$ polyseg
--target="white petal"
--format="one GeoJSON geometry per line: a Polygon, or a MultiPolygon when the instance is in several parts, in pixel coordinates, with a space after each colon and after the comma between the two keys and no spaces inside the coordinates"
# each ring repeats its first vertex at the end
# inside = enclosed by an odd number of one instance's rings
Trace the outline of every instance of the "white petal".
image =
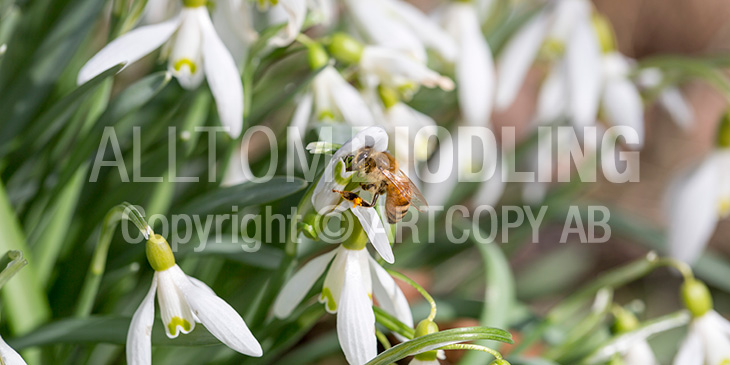
{"type": "Polygon", "coordinates": [[[203,35],[202,49],[203,53],[203,63],[208,84],[215,99],[219,116],[223,125],[229,128],[228,132],[235,139],[241,134],[243,121],[243,88],[240,75],[232,57],[216,33],[210,19],[207,15],[200,17],[200,24],[203,35]]]}
{"type": "Polygon", "coordinates": [[[318,302],[325,304],[325,309],[330,313],[336,313],[339,308],[342,289],[344,281],[345,265],[347,261],[347,257],[350,251],[341,246],[334,251],[336,255],[328,271],[323,284],[323,289],[318,302]]]}
{"type": "Polygon", "coordinates": [[[668,191],[668,233],[667,237],[669,254],[673,257],[689,263],[694,262],[703,251],[714,230],[718,219],[717,208],[717,171],[713,158],[709,157],[694,170],[675,181],[668,191]]]}
{"type": "Polygon", "coordinates": [[[547,77],[541,86],[539,91],[537,103],[536,118],[538,124],[542,124],[553,123],[559,118],[565,115],[567,107],[566,99],[567,89],[567,84],[565,76],[565,65],[562,61],[554,65],[547,77]]]}
{"type": "Polygon", "coordinates": [[[351,211],[356,215],[368,237],[376,250],[385,261],[389,263],[394,263],[394,255],[386,232],[380,217],[375,209],[359,206],[351,208],[351,211]]]}
{"type": "Polygon", "coordinates": [[[291,277],[281,290],[273,306],[273,312],[276,317],[280,318],[284,318],[290,315],[291,313],[302,300],[317,280],[323,274],[329,263],[337,252],[337,250],[333,250],[313,259],[307,263],[296,273],[291,277]]]}
{"type": "Polygon", "coordinates": [[[217,3],[212,18],[217,33],[226,47],[232,55],[237,65],[241,65],[246,57],[248,47],[258,38],[258,34],[253,26],[253,4],[245,0],[230,0],[217,3]]]}
{"type": "Polygon", "coordinates": [[[201,45],[202,39],[201,28],[199,18],[208,16],[207,10],[203,7],[198,8],[184,8],[181,14],[181,22],[178,30],[174,37],[171,53],[168,62],[168,69],[171,74],[176,77],[181,86],[186,89],[191,90],[197,88],[202,82],[204,74],[202,67],[201,45]]]}
{"type": "Polygon", "coordinates": [[[676,87],[668,87],[660,93],[658,100],[661,105],[669,114],[674,122],[684,130],[689,130],[693,124],[694,118],[694,112],[691,104],[685,99],[680,90],[676,87]]]}
{"type": "Polygon", "coordinates": [[[636,148],[642,148],[644,141],[644,129],[643,106],[641,96],[635,85],[625,78],[613,78],[606,82],[603,98],[603,107],[607,117],[611,124],[615,126],[626,126],[634,129],[637,133],[639,137],[639,144],[636,148]]]}
{"type": "Polygon", "coordinates": [[[437,25],[433,20],[411,4],[404,1],[396,0],[386,0],[385,3],[388,8],[398,16],[403,23],[407,24],[418,38],[428,47],[433,49],[448,61],[453,61],[456,57],[457,49],[456,42],[437,25]]]}
{"type": "Polygon", "coordinates": [[[423,44],[421,40],[412,29],[398,19],[397,15],[388,9],[388,5],[382,0],[372,0],[368,1],[354,0],[347,0],[345,3],[349,11],[359,30],[363,30],[373,43],[383,47],[404,52],[422,62],[426,62],[426,52],[423,44]]]}
{"type": "Polygon", "coordinates": [[[594,125],[599,103],[601,84],[601,55],[600,47],[589,18],[579,20],[569,40],[566,51],[566,61],[571,115],[576,126],[594,125]]]}
{"type": "Polygon", "coordinates": [[[178,27],[180,20],[179,16],[163,23],[141,27],[131,31],[121,36],[108,44],[88,61],[81,69],[77,78],[77,83],[82,84],[110,68],[120,63],[125,62],[125,67],[160,47],[163,43],[169,39],[178,27]]]}
{"type": "Polygon", "coordinates": [[[726,324],[724,319],[715,312],[711,311],[701,317],[695,319],[692,325],[696,332],[700,335],[706,356],[706,364],[723,364],[730,361],[730,337],[725,332],[725,328],[723,328],[726,324]]]}
{"type": "Polygon", "coordinates": [[[177,277],[180,275],[185,276],[177,265],[174,266],[164,271],[156,272],[155,274],[158,284],[157,291],[158,301],[160,308],[161,317],[166,333],[169,338],[176,338],[180,332],[186,334],[190,332],[194,329],[196,320],[191,310],[185,297],[178,286],[177,277]]]}
{"type": "Polygon", "coordinates": [[[280,33],[270,39],[269,43],[278,47],[284,47],[290,44],[294,40],[301,30],[305,19],[307,7],[306,1],[302,0],[280,0],[277,6],[271,12],[282,11],[285,13],[287,20],[287,25],[280,33]]]}
{"type": "Polygon", "coordinates": [[[623,360],[625,365],[657,365],[658,362],[649,344],[645,341],[639,341],[634,344],[626,353],[623,358],[623,360]]]}
{"type": "Polygon", "coordinates": [[[126,356],[128,364],[133,365],[144,365],[151,364],[151,336],[154,319],[154,299],[157,288],[157,273],[155,273],[151,286],[139,307],[135,312],[132,318],[128,331],[126,343],[126,356]]]}
{"type": "MultiPolygon", "coordinates": [[[[342,200],[340,194],[331,192],[333,189],[340,190],[345,186],[337,183],[335,178],[336,164],[342,164],[343,158],[366,146],[372,147],[376,151],[385,151],[388,146],[388,134],[382,127],[378,126],[366,128],[359,132],[351,139],[342,146],[332,157],[316,186],[312,196],[312,203],[316,210],[321,214],[329,214],[338,204],[342,200]]],[[[345,178],[353,174],[342,169],[341,176],[345,178]]]]}
{"type": "Polygon", "coordinates": [[[0,337],[0,363],[7,365],[26,365],[26,363],[20,355],[12,348],[0,337]]]}
{"type": "Polygon", "coordinates": [[[713,152],[713,158],[715,161],[716,169],[718,172],[718,176],[717,208],[720,218],[724,219],[730,216],[730,148],[723,148],[713,152]]]}
{"type": "Polygon", "coordinates": [[[691,326],[690,329],[686,337],[681,344],[678,352],[674,359],[673,364],[676,365],[703,365],[705,355],[702,349],[702,343],[699,334],[694,331],[691,326]]]}
{"type": "Polygon", "coordinates": [[[263,354],[261,346],[250,331],[241,317],[230,305],[210,290],[197,285],[180,271],[175,273],[177,283],[194,314],[211,334],[230,348],[240,353],[250,356],[259,357],[263,354]]]}
{"type": "Polygon", "coordinates": [[[550,28],[549,37],[561,42],[565,42],[573,33],[579,31],[576,28],[578,23],[590,19],[592,8],[590,1],[580,0],[561,0],[556,2],[552,14],[553,19],[550,28]]]}
{"type": "Polygon", "coordinates": [[[458,98],[463,117],[467,124],[475,126],[486,126],[489,122],[493,105],[495,82],[494,65],[490,48],[482,34],[480,25],[473,7],[467,3],[454,3],[449,7],[452,14],[451,19],[456,22],[455,26],[459,44],[459,56],[456,61],[456,79],[458,83],[458,98]]]}
{"type": "Polygon", "coordinates": [[[385,269],[378,264],[374,259],[369,258],[372,273],[375,280],[373,280],[373,293],[378,302],[380,307],[409,327],[414,327],[413,318],[410,307],[406,298],[402,291],[385,269]]]}
{"type": "Polygon", "coordinates": [[[522,85],[530,67],[533,63],[540,49],[540,46],[545,38],[548,22],[547,15],[541,13],[536,16],[529,23],[522,27],[514,37],[507,43],[497,59],[497,74],[496,97],[495,101],[497,110],[502,110],[508,108],[514,101],[522,85]]]}
{"type": "Polygon", "coordinates": [[[339,309],[337,315],[337,332],[340,345],[349,364],[354,365],[363,365],[377,355],[377,347],[375,333],[375,319],[370,298],[366,289],[362,283],[363,278],[358,255],[349,253],[345,266],[344,281],[339,309]]]}
{"type": "Polygon", "coordinates": [[[502,173],[503,166],[507,163],[503,153],[501,153],[494,170],[495,172],[493,176],[488,180],[482,183],[479,189],[475,195],[474,201],[479,205],[496,206],[499,201],[502,197],[506,186],[505,180],[506,180],[502,173]]]}
{"type": "Polygon", "coordinates": [[[328,66],[322,73],[326,72],[330,75],[328,91],[330,98],[337,107],[338,112],[342,114],[344,121],[354,126],[363,127],[375,125],[372,113],[359,92],[341,76],[337,70],[333,66],[328,66]]]}

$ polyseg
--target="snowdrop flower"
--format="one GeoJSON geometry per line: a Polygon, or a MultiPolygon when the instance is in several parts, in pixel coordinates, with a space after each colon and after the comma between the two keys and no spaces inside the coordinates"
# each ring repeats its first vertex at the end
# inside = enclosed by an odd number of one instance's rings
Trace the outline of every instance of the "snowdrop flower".
{"type": "Polygon", "coordinates": [[[608,121],[615,126],[626,126],[635,130],[639,136],[639,148],[643,145],[644,137],[644,113],[642,99],[637,87],[629,78],[632,66],[628,58],[617,52],[612,52],[604,55],[602,60],[604,83],[602,94],[602,107],[608,121]]]}
{"type": "Polygon", "coordinates": [[[674,360],[673,365],[724,365],[730,363],[730,322],[713,310],[712,298],[705,284],[695,279],[690,278],[686,280],[682,288],[682,299],[693,318],[690,324],[687,336],[682,343],[674,360]]]}
{"type": "Polygon", "coordinates": [[[356,0],[346,0],[345,3],[357,26],[364,34],[366,39],[379,46],[402,51],[413,57],[421,62],[425,62],[427,57],[425,49],[427,47],[436,51],[446,60],[452,62],[457,56],[457,49],[454,40],[439,27],[437,23],[414,6],[402,0],[372,0],[367,2],[356,0]]]}
{"type": "Polygon", "coordinates": [[[154,318],[154,299],[157,294],[161,316],[167,336],[174,339],[181,333],[186,334],[192,332],[196,323],[202,323],[213,336],[232,349],[242,354],[258,357],[262,355],[262,348],[241,317],[231,306],[215,294],[212,289],[202,282],[184,274],[175,261],[172,251],[166,240],[161,235],[152,235],[145,245],[148,261],[155,271],[151,287],[133,317],[130,326],[127,337],[127,360],[129,364],[151,364],[151,335],[154,318]]]}
{"type": "MultiPolygon", "coordinates": [[[[359,205],[353,206],[338,193],[332,190],[344,190],[354,177],[355,171],[348,171],[345,161],[346,158],[364,147],[369,147],[378,152],[386,151],[388,144],[388,135],[383,127],[368,127],[358,133],[335,153],[325,169],[323,174],[315,188],[312,197],[312,202],[315,209],[320,215],[328,215],[342,212],[349,210],[356,216],[376,250],[387,263],[394,263],[394,257],[392,248],[380,216],[374,208],[370,208],[359,205]]],[[[362,190],[358,187],[352,191],[357,192],[362,190]]]]}
{"type": "Polygon", "coordinates": [[[106,70],[120,63],[127,65],[136,61],[168,42],[170,49],[168,60],[168,68],[171,74],[175,76],[183,88],[190,89],[198,87],[206,77],[216,103],[221,121],[228,129],[229,134],[234,138],[239,136],[242,129],[243,107],[243,89],[239,73],[233,58],[216,33],[205,5],[207,0],[183,0],[184,5],[179,15],[170,20],[157,24],[140,27],[121,36],[110,43],[89,60],[80,70],[77,81],[80,85],[106,70]]]}
{"type": "Polygon", "coordinates": [[[7,365],[25,365],[26,363],[20,355],[12,348],[0,337],[0,364],[7,365]]]}
{"type": "Polygon", "coordinates": [[[382,308],[408,326],[413,326],[413,321],[411,311],[403,293],[389,274],[373,259],[365,248],[367,240],[362,227],[356,223],[353,234],[339,247],[308,262],[287,282],[274,303],[273,312],[276,317],[283,318],[289,316],[329,265],[319,300],[325,307],[328,312],[337,314],[337,333],[340,344],[348,362],[353,365],[362,365],[378,355],[375,332],[375,319],[372,307],[374,297],[382,308]]]}
{"type": "Polygon", "coordinates": [[[399,50],[378,46],[364,46],[353,38],[343,33],[336,33],[333,37],[329,48],[330,52],[336,59],[349,64],[357,64],[360,69],[361,78],[365,86],[374,90],[379,84],[404,92],[411,91],[421,85],[431,88],[438,87],[447,91],[454,89],[454,85],[452,80],[428,68],[425,63],[399,50]]]}
{"type": "MultiPolygon", "coordinates": [[[[710,239],[718,221],[730,215],[730,144],[724,146],[721,141],[720,147],[709,155],[700,165],[694,168],[688,173],[681,175],[672,185],[668,191],[668,249],[670,255],[685,262],[692,263],[701,255],[710,239]]],[[[730,135],[730,123],[725,122],[725,131],[720,135],[730,135]]]]}
{"type": "Polygon", "coordinates": [[[463,120],[469,125],[482,126],[489,122],[491,114],[494,96],[495,83],[494,64],[492,54],[488,44],[482,33],[480,22],[478,18],[476,9],[473,4],[464,2],[452,2],[447,6],[443,21],[446,28],[456,41],[458,48],[458,55],[455,59],[455,71],[458,88],[458,98],[463,120]]]}
{"type": "Polygon", "coordinates": [[[564,0],[555,3],[536,16],[511,39],[497,60],[497,77],[496,106],[499,111],[511,106],[531,65],[541,50],[557,63],[564,63],[564,76],[567,92],[567,106],[568,114],[579,127],[594,124],[599,105],[601,86],[601,51],[602,47],[601,40],[593,24],[591,14],[591,2],[584,0],[564,0]]]}
{"type": "MultiPolygon", "coordinates": [[[[658,103],[664,108],[675,123],[686,131],[693,125],[694,113],[692,106],[684,97],[680,89],[675,85],[669,85],[660,90],[657,99],[658,103]]],[[[644,68],[639,71],[637,77],[637,82],[642,88],[649,89],[653,89],[662,86],[664,78],[663,72],[656,68],[644,68]]]]}
{"type": "Polygon", "coordinates": [[[219,1],[216,5],[212,17],[213,23],[222,41],[229,50],[234,59],[239,67],[244,62],[248,49],[258,38],[258,34],[254,26],[254,6],[251,1],[243,0],[227,0],[225,1],[219,1]]]}

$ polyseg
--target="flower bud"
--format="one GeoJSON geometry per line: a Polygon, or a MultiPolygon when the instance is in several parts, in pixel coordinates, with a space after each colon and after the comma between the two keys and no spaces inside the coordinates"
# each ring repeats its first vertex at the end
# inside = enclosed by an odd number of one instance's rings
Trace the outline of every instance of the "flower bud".
{"type": "Polygon", "coordinates": [[[191,8],[199,7],[204,6],[207,4],[207,0],[183,0],[183,3],[184,7],[191,8]]]}
{"type": "Polygon", "coordinates": [[[146,243],[146,255],[151,267],[156,271],[164,271],[175,265],[175,258],[169,245],[165,238],[158,234],[153,234],[146,243]]]}
{"type": "Polygon", "coordinates": [[[350,36],[344,33],[335,33],[332,37],[329,48],[330,53],[338,60],[345,63],[354,64],[359,62],[363,52],[364,46],[359,42],[350,36]]]}
{"type": "Polygon", "coordinates": [[[318,43],[313,43],[307,46],[308,50],[308,60],[311,70],[317,70],[325,66],[329,61],[329,57],[327,53],[322,45],[318,43]]]}
{"type": "MultiPolygon", "coordinates": [[[[415,338],[423,336],[430,334],[437,333],[439,329],[436,323],[428,319],[423,319],[425,320],[420,321],[416,327],[414,339],[415,338]]],[[[436,350],[431,350],[433,351],[429,351],[415,355],[415,359],[422,361],[436,361],[438,354],[436,350]]]]}
{"type": "Polygon", "coordinates": [[[319,235],[322,231],[322,227],[324,220],[322,215],[315,213],[309,213],[304,217],[302,221],[298,223],[299,227],[304,234],[304,235],[313,240],[317,240],[319,235]]]}
{"type": "Polygon", "coordinates": [[[708,288],[703,282],[695,279],[686,279],[681,288],[681,296],[686,308],[688,309],[693,317],[701,317],[709,311],[713,309],[713,300],[708,288]]]}
{"type": "Polygon", "coordinates": [[[613,327],[613,332],[618,334],[623,333],[629,332],[634,330],[639,327],[639,322],[635,315],[629,311],[618,306],[614,312],[615,320],[613,327]]]}

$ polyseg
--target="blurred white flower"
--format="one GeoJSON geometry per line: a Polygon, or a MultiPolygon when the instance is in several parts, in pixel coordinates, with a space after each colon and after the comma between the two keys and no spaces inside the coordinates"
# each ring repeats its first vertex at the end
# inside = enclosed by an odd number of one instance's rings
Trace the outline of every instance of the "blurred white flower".
{"type": "MultiPolygon", "coordinates": [[[[358,133],[341,147],[333,156],[316,186],[312,196],[312,202],[315,209],[319,214],[325,215],[342,212],[348,209],[357,217],[373,246],[384,260],[389,263],[394,263],[394,257],[391,245],[380,216],[374,208],[361,206],[352,206],[348,200],[343,199],[341,195],[333,190],[344,190],[356,172],[347,170],[344,159],[364,147],[370,147],[377,152],[385,151],[388,146],[388,134],[382,127],[368,127],[358,133]]],[[[361,190],[359,186],[353,191],[357,193],[361,190]]]]}
{"type": "Polygon", "coordinates": [[[730,322],[713,310],[711,310],[701,316],[693,319],[690,325],[688,334],[681,345],[673,363],[675,365],[724,365],[730,363],[730,322]]]}
{"type": "Polygon", "coordinates": [[[629,77],[632,67],[629,59],[617,52],[612,52],[607,54],[603,55],[603,74],[602,107],[608,121],[614,126],[626,126],[635,130],[639,137],[639,143],[638,148],[643,147],[644,137],[644,111],[641,96],[636,85],[632,81],[629,77]]]}
{"type": "Polygon", "coordinates": [[[314,284],[327,268],[328,264],[332,262],[326,275],[319,300],[329,313],[337,313],[337,333],[340,344],[348,362],[354,365],[362,365],[378,355],[375,333],[375,319],[372,307],[373,295],[381,308],[408,326],[413,327],[412,315],[406,298],[391,276],[371,257],[364,246],[347,248],[342,244],[340,247],[316,258],[304,265],[286,284],[275,301],[273,310],[276,317],[283,318],[287,317],[303,299],[314,284]]]}
{"type": "Polygon", "coordinates": [[[680,176],[672,185],[667,193],[668,205],[668,249],[670,255],[685,262],[692,263],[702,254],[714,230],[719,219],[727,217],[730,213],[730,148],[722,148],[712,153],[698,166],[693,168],[690,172],[680,176]]]}
{"type": "Polygon", "coordinates": [[[20,355],[12,348],[0,337],[0,364],[7,365],[26,365],[26,363],[20,355]]]}
{"type": "MultiPolygon", "coordinates": [[[[684,97],[680,89],[677,86],[671,85],[663,88],[659,93],[657,100],[661,106],[665,109],[675,123],[686,131],[692,126],[694,118],[694,112],[692,106],[684,97]]],[[[637,76],[637,83],[643,88],[650,89],[660,87],[664,79],[663,73],[658,68],[645,68],[640,70],[637,76]]]]}
{"type": "MultiPolygon", "coordinates": [[[[171,49],[168,59],[168,68],[170,73],[175,76],[183,88],[190,89],[198,87],[205,76],[214,96],[221,121],[233,138],[238,137],[242,129],[243,107],[243,88],[238,70],[232,57],[218,36],[213,26],[207,8],[203,5],[191,7],[185,6],[177,17],[162,23],[140,27],[121,36],[110,43],[89,60],[80,70],[77,81],[80,85],[106,70],[122,62],[127,66],[158,48],[168,41],[171,49]]],[[[192,2],[205,4],[204,1],[192,2]]]]}
{"type": "Polygon", "coordinates": [[[631,345],[631,347],[623,353],[622,358],[625,365],[658,365],[659,363],[656,358],[650,346],[646,340],[639,340],[631,345]]]}
{"type": "Polygon", "coordinates": [[[380,46],[403,51],[421,62],[426,62],[426,47],[433,49],[449,61],[453,61],[457,55],[456,44],[433,20],[411,4],[400,0],[372,0],[368,1],[352,0],[346,0],[345,2],[358,28],[364,33],[367,39],[380,46]]]}
{"type": "Polygon", "coordinates": [[[241,65],[244,61],[249,47],[254,41],[258,39],[258,34],[254,27],[254,14],[255,10],[252,2],[245,0],[228,0],[218,2],[215,7],[212,17],[215,27],[223,42],[229,50],[238,65],[241,65]]]}
{"type": "Polygon", "coordinates": [[[362,52],[359,63],[362,77],[368,87],[374,88],[379,84],[398,90],[409,90],[421,85],[431,88],[438,87],[449,92],[455,87],[452,80],[430,69],[422,62],[400,51],[378,46],[365,46],[362,52]]]}
{"type": "Polygon", "coordinates": [[[458,98],[462,116],[467,125],[484,126],[489,123],[493,105],[495,82],[494,64],[492,54],[488,44],[482,33],[480,22],[478,18],[476,9],[472,3],[452,2],[446,8],[443,20],[445,27],[457,42],[458,48],[457,56],[454,61],[455,65],[456,80],[458,85],[458,98]]]}
{"type": "Polygon", "coordinates": [[[187,334],[193,330],[196,322],[201,323],[215,337],[233,350],[246,355],[258,357],[263,354],[261,346],[252,334],[239,314],[227,303],[215,294],[212,289],[202,282],[184,274],[175,261],[171,250],[166,240],[161,235],[153,235],[147,243],[146,249],[149,262],[155,271],[150,289],[132,318],[127,337],[127,360],[129,364],[151,364],[151,335],[154,318],[154,299],[157,294],[162,319],[168,338],[176,338],[180,332],[187,334]]]}
{"type": "Polygon", "coordinates": [[[541,49],[556,64],[562,64],[567,98],[567,114],[578,127],[594,124],[598,108],[601,89],[601,44],[597,33],[593,26],[591,17],[592,5],[588,0],[563,0],[549,6],[524,26],[507,44],[497,60],[497,79],[496,106],[498,110],[504,110],[512,104],[523,82],[528,71],[541,49]]]}

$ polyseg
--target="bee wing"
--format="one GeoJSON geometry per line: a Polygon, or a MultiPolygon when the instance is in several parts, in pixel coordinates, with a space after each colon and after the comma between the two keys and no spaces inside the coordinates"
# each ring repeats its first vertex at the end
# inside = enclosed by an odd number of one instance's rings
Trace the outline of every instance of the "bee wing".
{"type": "Polygon", "coordinates": [[[423,212],[427,210],[428,206],[425,198],[420,191],[401,169],[397,173],[381,168],[380,169],[381,171],[391,184],[393,186],[399,190],[401,194],[409,200],[410,204],[420,211],[423,212]]]}

